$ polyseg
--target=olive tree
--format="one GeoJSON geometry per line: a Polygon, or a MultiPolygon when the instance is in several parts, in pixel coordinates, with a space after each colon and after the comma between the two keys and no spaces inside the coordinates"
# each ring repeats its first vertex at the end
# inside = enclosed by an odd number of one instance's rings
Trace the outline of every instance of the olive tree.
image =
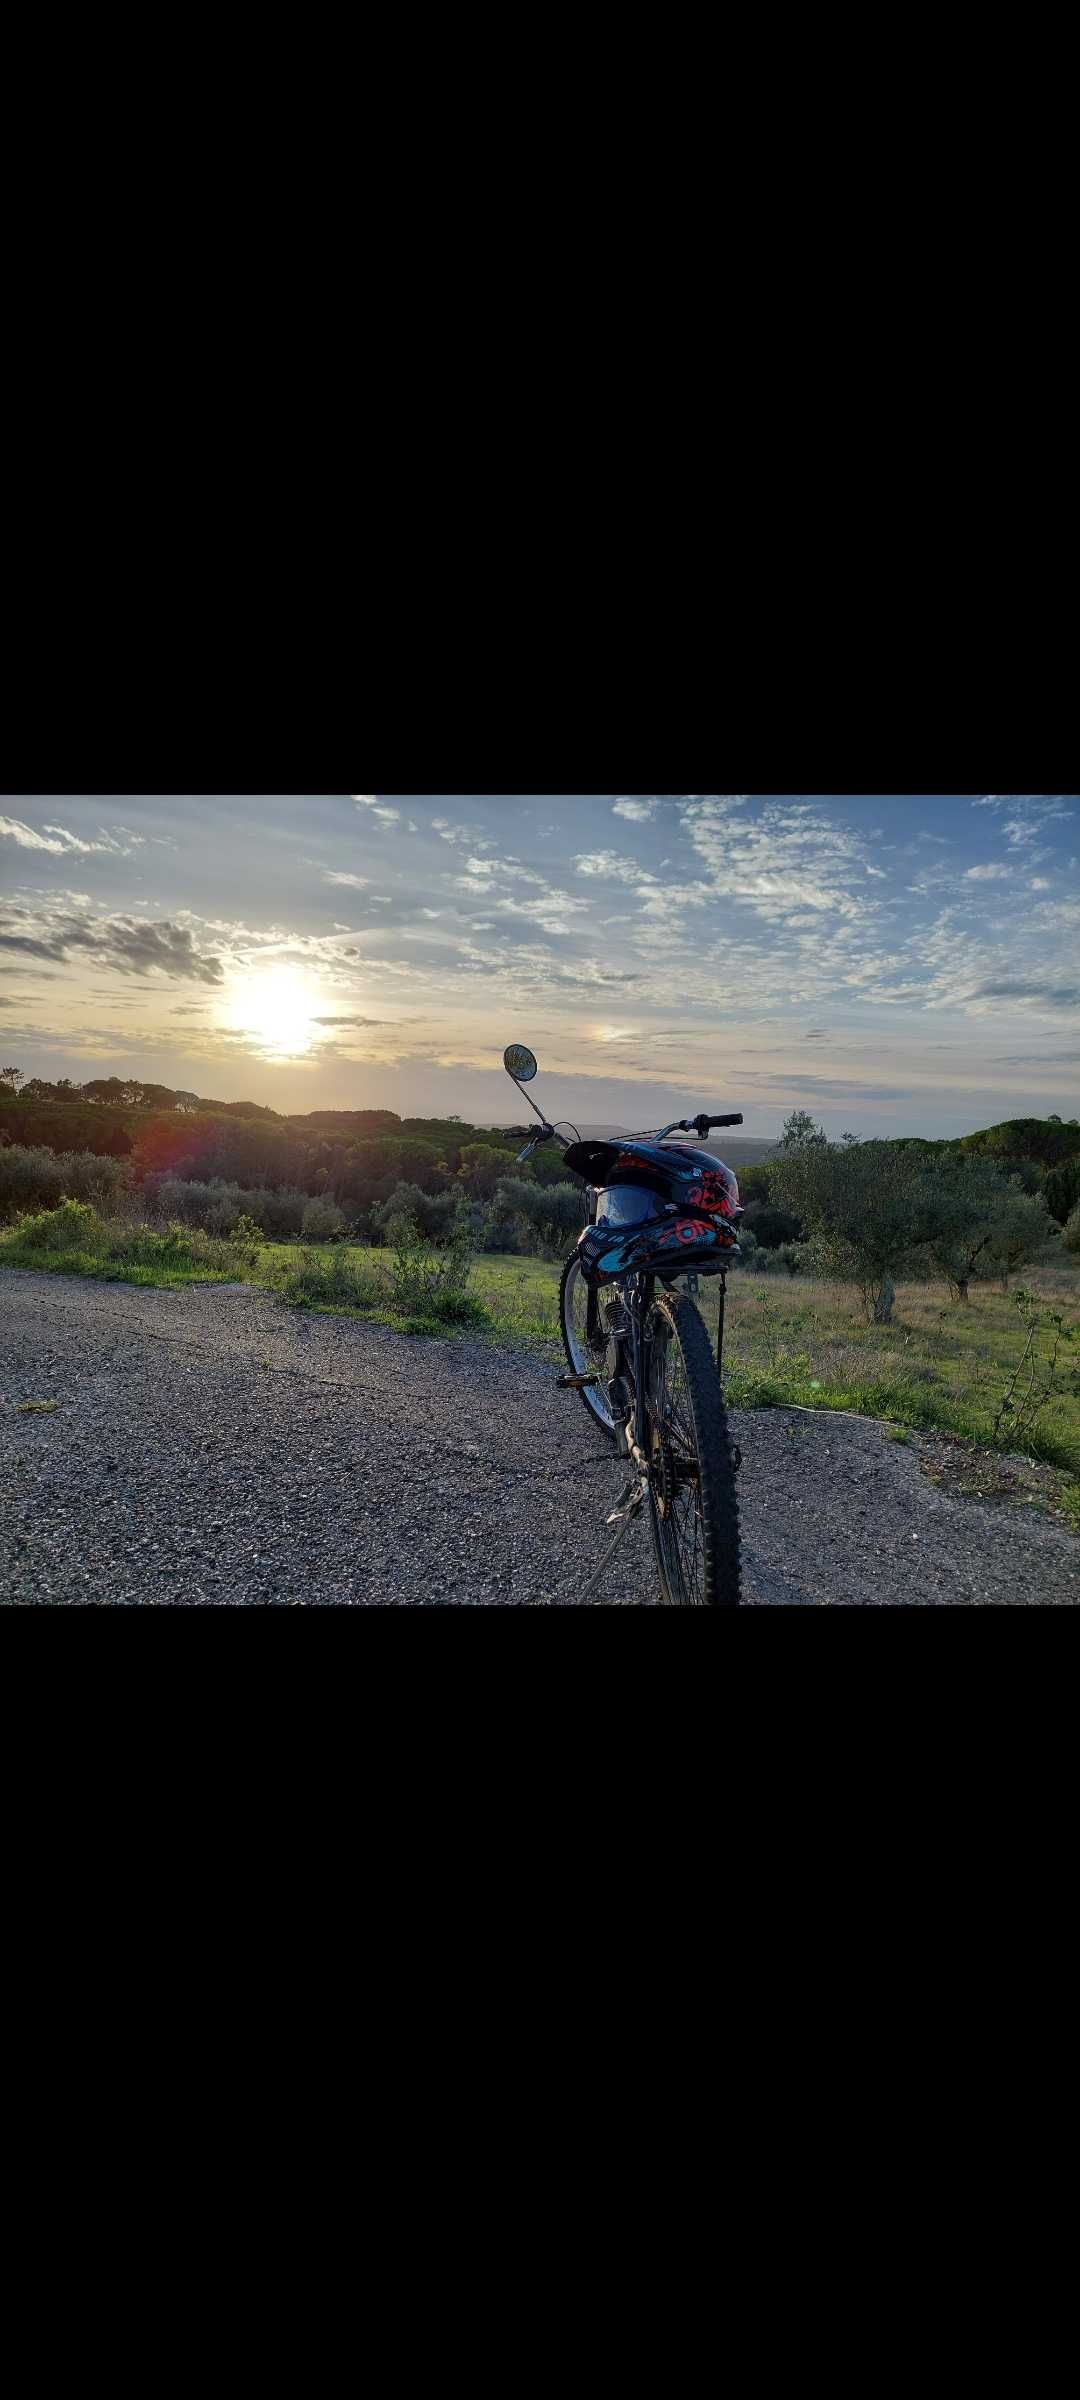
{"type": "Polygon", "coordinates": [[[810,1261],[826,1274],[853,1279],[861,1290],[869,1319],[877,1324],[891,1322],[896,1278],[913,1263],[926,1233],[920,1217],[922,1162],[918,1154],[887,1142],[844,1141],[836,1145],[805,1139],[782,1151],[770,1164],[771,1197],[800,1219],[807,1235],[810,1261]]]}
{"type": "Polygon", "coordinates": [[[953,1155],[926,1165],[916,1211],[927,1240],[927,1254],[957,1300],[967,1303],[971,1280],[995,1271],[1006,1282],[1010,1272],[1046,1249],[1051,1226],[1043,1198],[1025,1193],[1018,1177],[1008,1175],[992,1158],[976,1155],[953,1155]]]}

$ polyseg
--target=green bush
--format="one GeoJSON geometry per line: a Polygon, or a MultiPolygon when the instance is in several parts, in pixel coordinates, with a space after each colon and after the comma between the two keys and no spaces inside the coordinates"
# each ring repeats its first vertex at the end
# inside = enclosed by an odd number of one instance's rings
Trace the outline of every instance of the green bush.
{"type": "Polygon", "coordinates": [[[327,1195],[311,1198],[304,1207],[300,1234],[305,1243],[322,1243],[340,1240],[346,1232],[346,1222],[343,1210],[327,1195]]]}
{"type": "Polygon", "coordinates": [[[1043,1193],[1049,1213],[1064,1226],[1080,1201],[1080,1154],[1053,1168],[1046,1176],[1043,1193]]]}
{"type": "Polygon", "coordinates": [[[1065,1248],[1075,1257],[1080,1258],[1080,1200],[1071,1211],[1066,1221],[1062,1237],[1065,1248]]]}
{"type": "Polygon", "coordinates": [[[521,1176],[503,1176],[496,1187],[492,1204],[492,1224],[499,1230],[484,1246],[534,1254],[552,1259],[564,1257],[580,1233],[585,1220],[585,1199],[583,1185],[565,1180],[544,1185],[521,1176]]]}
{"type": "Polygon", "coordinates": [[[56,1209],[22,1217],[5,1243],[4,1254],[8,1262],[47,1260],[73,1271],[119,1276],[147,1269],[146,1281],[155,1275],[182,1279],[201,1270],[216,1276],[236,1275],[238,1265],[253,1263],[257,1252],[241,1243],[217,1240],[204,1229],[173,1221],[163,1232],[140,1222],[103,1221],[96,1209],[85,1203],[65,1198],[56,1209]]]}
{"type": "MultiPolygon", "coordinates": [[[[793,1242],[787,1242],[771,1249],[756,1243],[746,1257],[746,1262],[752,1273],[762,1275],[786,1272],[791,1277],[803,1271],[805,1261],[804,1246],[793,1242]]],[[[740,1233],[740,1240],[746,1250],[746,1238],[740,1233]]],[[[754,1241],[752,1232],[748,1238],[754,1241]]]]}
{"type": "Polygon", "coordinates": [[[104,1223],[94,1206],[65,1197],[55,1209],[23,1215],[17,1221],[14,1247],[57,1254],[76,1251],[95,1251],[103,1246],[106,1236],[104,1223]]]}
{"type": "Polygon", "coordinates": [[[771,1204],[760,1201],[751,1201],[745,1209],[742,1224],[745,1229],[753,1232],[759,1245],[777,1250],[782,1244],[792,1244],[799,1239],[801,1228],[797,1216],[771,1204]]]}
{"type": "Polygon", "coordinates": [[[262,1240],[293,1239],[300,1235],[307,1198],[301,1190],[248,1187],[218,1179],[203,1181],[166,1174],[149,1174],[143,1184],[143,1198],[155,1219],[198,1225],[222,1235],[230,1235],[241,1216],[250,1219],[262,1240]]]}
{"type": "Polygon", "coordinates": [[[473,1265],[474,1231],[470,1211],[462,1206],[455,1214],[446,1244],[438,1251],[425,1242],[414,1217],[405,1213],[393,1219],[389,1229],[394,1255],[391,1306],[406,1317],[415,1320],[453,1323],[479,1319],[485,1314],[481,1303],[467,1291],[473,1265]]]}
{"type": "Polygon", "coordinates": [[[387,1283],[378,1270],[352,1256],[338,1244],[318,1249],[312,1247],[303,1249],[298,1257],[272,1277],[273,1285],[289,1305],[352,1309],[366,1311],[385,1306],[388,1298],[387,1283]]]}
{"type": "Polygon", "coordinates": [[[131,1182],[127,1164],[118,1158],[102,1157],[90,1151],[57,1153],[45,1146],[0,1145],[0,1222],[11,1222],[23,1213],[55,1208],[65,1196],[89,1202],[104,1213],[109,1214],[131,1182]]]}

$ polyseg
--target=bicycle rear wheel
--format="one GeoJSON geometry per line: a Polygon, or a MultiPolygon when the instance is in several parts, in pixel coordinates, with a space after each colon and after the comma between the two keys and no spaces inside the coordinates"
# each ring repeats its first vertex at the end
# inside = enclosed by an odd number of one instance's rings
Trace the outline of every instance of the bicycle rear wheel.
{"type": "Polygon", "coordinates": [[[734,1458],[723,1395],[705,1326],[689,1296],[663,1289],[655,1294],[646,1321],[646,1409],[650,1455],[649,1512],[664,1604],[738,1606],[740,1602],[740,1556],[734,1458]]]}

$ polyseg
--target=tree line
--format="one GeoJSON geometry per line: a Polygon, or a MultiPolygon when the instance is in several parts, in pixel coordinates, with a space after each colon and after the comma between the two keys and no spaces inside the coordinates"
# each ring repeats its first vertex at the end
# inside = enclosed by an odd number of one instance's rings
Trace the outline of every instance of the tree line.
{"type": "MultiPolygon", "coordinates": [[[[403,1118],[390,1110],[324,1110],[286,1117],[255,1104],[203,1102],[196,1095],[118,1078],[51,1085],[0,1069],[0,1216],[55,1203],[55,1197],[138,1192],[156,1213],[167,1204],[176,1219],[217,1229],[246,1217],[270,1237],[333,1238],[345,1230],[377,1243],[406,1206],[429,1239],[441,1242],[463,1201],[485,1246],[558,1251],[581,1222],[582,1187],[550,1147],[519,1168],[514,1154],[519,1139],[457,1118],[403,1118]]],[[[804,1111],[787,1120],[776,1155],[740,1171],[746,1248],[758,1261],[844,1272],[862,1284],[871,1313],[887,1319],[898,1276],[925,1270],[943,1276],[960,1300],[983,1275],[1007,1276],[1053,1243],[1055,1226],[1075,1229],[1080,1202],[1080,1120],[1015,1119],[948,1142],[912,1137],[862,1143],[850,1134],[833,1143],[804,1111]]]]}

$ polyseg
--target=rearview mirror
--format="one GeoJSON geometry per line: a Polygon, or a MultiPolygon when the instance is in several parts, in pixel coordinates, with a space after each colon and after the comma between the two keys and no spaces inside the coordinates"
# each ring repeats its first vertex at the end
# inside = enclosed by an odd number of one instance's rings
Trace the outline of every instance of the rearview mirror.
{"type": "Polygon", "coordinates": [[[521,1045],[514,1044],[506,1048],[503,1061],[505,1069],[516,1083],[525,1083],[532,1080],[537,1073],[537,1061],[533,1053],[527,1048],[521,1045]]]}

